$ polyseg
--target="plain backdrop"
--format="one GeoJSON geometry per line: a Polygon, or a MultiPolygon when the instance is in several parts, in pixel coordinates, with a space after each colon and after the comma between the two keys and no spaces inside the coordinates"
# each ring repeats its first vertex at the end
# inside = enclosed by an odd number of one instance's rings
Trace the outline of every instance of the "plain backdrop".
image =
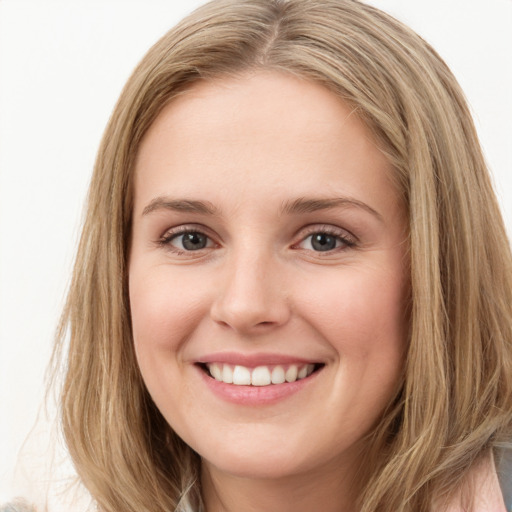
{"type": "MultiPolygon", "coordinates": [[[[150,46],[183,16],[202,2],[195,0],[95,0],[0,0],[0,503],[14,492],[12,477],[18,452],[34,422],[43,398],[45,368],[50,355],[53,336],[64,298],[80,228],[82,206],[101,134],[123,85],[131,71],[150,46]]],[[[409,24],[436,48],[455,73],[467,95],[501,203],[508,229],[512,234],[512,0],[434,0],[424,1],[398,0],[374,0],[370,2],[409,24]]]]}

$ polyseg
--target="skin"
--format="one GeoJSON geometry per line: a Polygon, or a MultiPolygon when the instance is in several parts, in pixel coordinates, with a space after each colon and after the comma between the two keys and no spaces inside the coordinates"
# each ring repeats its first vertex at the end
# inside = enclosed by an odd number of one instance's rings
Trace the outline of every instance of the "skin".
{"type": "Polygon", "coordinates": [[[133,229],[129,263],[129,290],[135,347],[141,372],[152,398],[173,429],[202,457],[203,494],[208,512],[237,510],[306,511],[351,511],[360,482],[354,479],[366,435],[395,394],[400,379],[407,340],[406,310],[409,293],[405,213],[391,180],[391,166],[372,140],[369,131],[349,107],[320,85],[278,73],[259,72],[197,84],[164,108],[144,138],[136,161],[133,229]],[[250,405],[231,403],[212,393],[196,363],[207,354],[227,352],[246,355],[279,354],[321,363],[323,367],[297,392],[272,404],[250,405]],[[207,245],[200,250],[184,250],[181,229],[205,233],[207,245]],[[345,199],[342,203],[319,209],[289,207],[304,199],[345,199]],[[333,250],[319,251],[312,244],[311,234],[327,232],[337,241],[333,250]],[[204,202],[213,212],[184,209],[183,200],[204,202]]]}
{"type": "Polygon", "coordinates": [[[492,452],[483,456],[482,459],[478,460],[469,472],[462,487],[444,508],[439,505],[439,503],[434,503],[432,510],[442,510],[446,512],[468,512],[468,490],[471,497],[470,501],[472,505],[471,511],[478,512],[508,512],[501,491],[493,455],[492,452]]]}

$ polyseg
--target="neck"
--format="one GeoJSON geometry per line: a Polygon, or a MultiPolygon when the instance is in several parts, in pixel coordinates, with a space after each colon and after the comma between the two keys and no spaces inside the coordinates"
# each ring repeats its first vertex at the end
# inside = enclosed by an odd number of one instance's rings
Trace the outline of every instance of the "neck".
{"type": "Polygon", "coordinates": [[[247,478],[226,473],[204,462],[202,466],[202,491],[206,512],[259,512],[263,509],[267,512],[309,512],[313,510],[322,510],[322,512],[353,512],[355,500],[354,483],[347,477],[340,476],[340,471],[318,471],[312,474],[311,472],[278,478],[247,478]]]}
{"type": "Polygon", "coordinates": [[[469,496],[473,506],[472,510],[480,512],[506,512],[506,508],[503,499],[492,452],[491,452],[474,465],[469,474],[460,492],[455,496],[450,504],[446,509],[447,512],[463,512],[468,509],[462,504],[465,502],[464,491],[469,496]]]}

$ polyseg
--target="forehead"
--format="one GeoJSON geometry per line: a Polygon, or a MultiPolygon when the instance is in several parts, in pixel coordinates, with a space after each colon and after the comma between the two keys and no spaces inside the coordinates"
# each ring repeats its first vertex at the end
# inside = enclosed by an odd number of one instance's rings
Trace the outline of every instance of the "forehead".
{"type": "Polygon", "coordinates": [[[277,134],[281,140],[286,134],[290,138],[311,140],[324,139],[334,126],[340,128],[348,122],[354,135],[362,140],[371,138],[365,126],[355,115],[354,110],[343,102],[326,88],[317,83],[287,74],[267,71],[259,71],[236,77],[226,77],[196,82],[174,99],[165,107],[149,129],[141,145],[139,154],[144,153],[148,138],[156,139],[155,132],[159,132],[161,136],[183,139],[192,134],[220,142],[220,137],[228,136],[234,141],[239,142],[242,137],[253,135],[267,135],[268,143],[274,142],[277,134]]]}
{"type": "Polygon", "coordinates": [[[396,202],[390,179],[392,168],[382,152],[378,150],[370,132],[351,107],[321,85],[288,75],[272,72],[259,72],[236,78],[224,78],[196,84],[164,108],[144,137],[137,156],[135,186],[137,207],[155,195],[170,194],[189,195],[193,186],[193,193],[212,196],[221,195],[228,189],[237,189],[241,198],[247,190],[265,195],[311,196],[311,188],[318,195],[340,194],[347,196],[363,195],[377,204],[391,195],[396,202]]]}

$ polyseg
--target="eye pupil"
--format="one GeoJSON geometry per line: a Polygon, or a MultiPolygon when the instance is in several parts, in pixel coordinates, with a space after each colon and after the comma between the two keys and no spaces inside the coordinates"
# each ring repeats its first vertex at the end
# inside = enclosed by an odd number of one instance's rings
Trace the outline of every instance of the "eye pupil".
{"type": "Polygon", "coordinates": [[[312,235],[311,243],[313,248],[317,251],[328,251],[336,248],[336,237],[325,233],[317,233],[312,235]]]}
{"type": "Polygon", "coordinates": [[[182,241],[183,247],[187,250],[197,250],[205,248],[207,244],[207,237],[203,234],[196,232],[190,232],[183,235],[182,241]]]}

